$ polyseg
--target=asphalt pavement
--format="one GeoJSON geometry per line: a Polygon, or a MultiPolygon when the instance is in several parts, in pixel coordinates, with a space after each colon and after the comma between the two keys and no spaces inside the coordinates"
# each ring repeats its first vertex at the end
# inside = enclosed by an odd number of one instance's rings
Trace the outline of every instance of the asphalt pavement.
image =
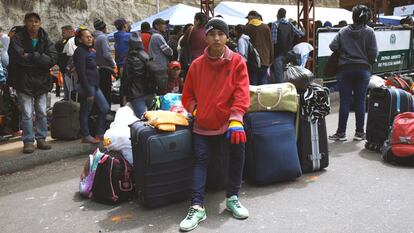
{"type": "MultiPolygon", "coordinates": [[[[207,219],[194,232],[310,232],[347,232],[370,232],[374,233],[387,232],[414,232],[413,210],[414,202],[413,168],[390,165],[382,162],[379,154],[364,149],[364,142],[356,142],[349,140],[345,142],[329,142],[330,164],[325,171],[303,175],[295,181],[259,187],[244,183],[240,194],[242,203],[250,210],[250,217],[245,221],[236,220],[225,210],[224,191],[208,192],[206,196],[207,219]]],[[[79,196],[78,191],[80,171],[86,155],[80,155],[8,175],[0,176],[0,232],[38,232],[178,232],[179,222],[185,217],[189,203],[184,202],[152,210],[144,209],[135,199],[117,206],[102,205],[79,196]]],[[[338,113],[333,113],[327,117],[328,133],[333,133],[337,126],[338,113]]],[[[349,118],[347,134],[351,140],[355,127],[354,113],[349,118]]]]}

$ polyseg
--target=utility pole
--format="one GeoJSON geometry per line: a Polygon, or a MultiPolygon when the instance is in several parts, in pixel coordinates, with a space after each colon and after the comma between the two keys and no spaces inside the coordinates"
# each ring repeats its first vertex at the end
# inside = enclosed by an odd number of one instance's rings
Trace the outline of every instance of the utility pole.
{"type": "Polygon", "coordinates": [[[156,13],[159,13],[160,8],[159,1],[160,0],[156,0],[156,13]]]}

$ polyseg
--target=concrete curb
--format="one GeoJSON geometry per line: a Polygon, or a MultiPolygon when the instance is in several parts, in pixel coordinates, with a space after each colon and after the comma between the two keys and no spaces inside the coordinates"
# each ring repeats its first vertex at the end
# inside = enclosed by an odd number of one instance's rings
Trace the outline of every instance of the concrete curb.
{"type": "Polygon", "coordinates": [[[9,158],[3,159],[0,160],[0,175],[11,173],[26,169],[31,168],[35,166],[53,162],[66,158],[84,155],[85,157],[95,149],[97,145],[86,144],[82,144],[79,140],[75,141],[69,142],[64,142],[52,143],[52,150],[40,150],[36,149],[34,153],[30,154],[24,154],[21,152],[22,148],[15,149],[10,151],[10,154],[16,154],[13,156],[9,156],[9,158]]]}

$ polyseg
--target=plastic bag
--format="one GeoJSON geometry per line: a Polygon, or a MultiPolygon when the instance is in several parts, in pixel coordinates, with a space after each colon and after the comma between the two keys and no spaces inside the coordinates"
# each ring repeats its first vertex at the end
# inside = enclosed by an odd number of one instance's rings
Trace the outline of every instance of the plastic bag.
{"type": "Polygon", "coordinates": [[[383,87],[385,86],[385,80],[378,76],[374,75],[372,75],[369,82],[368,87],[369,89],[383,87]]]}
{"type": "Polygon", "coordinates": [[[130,130],[129,125],[138,120],[129,104],[124,107],[120,108],[117,112],[113,123],[111,123],[110,128],[105,132],[104,137],[104,142],[103,144],[105,148],[111,151],[120,151],[126,160],[131,164],[133,164],[132,152],[132,148],[130,138],[130,130]]]}
{"type": "Polygon", "coordinates": [[[313,73],[309,70],[303,67],[297,66],[288,65],[288,67],[284,75],[284,78],[286,82],[290,82],[291,83],[295,86],[297,90],[306,90],[306,89],[311,81],[313,81],[314,77],[313,73]]]}
{"type": "Polygon", "coordinates": [[[165,110],[168,111],[170,110],[172,106],[178,106],[182,105],[181,103],[182,95],[180,94],[172,93],[168,93],[168,94],[161,96],[160,97],[161,106],[161,110],[165,110]]]}

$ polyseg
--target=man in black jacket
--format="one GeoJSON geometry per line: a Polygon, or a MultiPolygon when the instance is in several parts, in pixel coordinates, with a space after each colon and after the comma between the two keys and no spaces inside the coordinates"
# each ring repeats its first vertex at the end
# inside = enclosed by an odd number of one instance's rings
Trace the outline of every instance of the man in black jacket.
{"type": "Polygon", "coordinates": [[[22,114],[22,120],[21,125],[23,132],[22,139],[24,144],[23,153],[34,153],[34,140],[36,139],[38,149],[48,150],[52,147],[45,142],[47,134],[46,104],[47,94],[52,89],[52,81],[49,75],[49,69],[57,63],[57,53],[54,45],[48,37],[47,33],[41,27],[41,21],[40,16],[36,13],[31,12],[26,14],[24,20],[24,29],[18,32],[12,39],[8,50],[10,59],[10,75],[12,76],[14,88],[17,90],[18,99],[22,114]],[[33,109],[35,112],[35,123],[36,133],[33,129],[33,109]]]}

